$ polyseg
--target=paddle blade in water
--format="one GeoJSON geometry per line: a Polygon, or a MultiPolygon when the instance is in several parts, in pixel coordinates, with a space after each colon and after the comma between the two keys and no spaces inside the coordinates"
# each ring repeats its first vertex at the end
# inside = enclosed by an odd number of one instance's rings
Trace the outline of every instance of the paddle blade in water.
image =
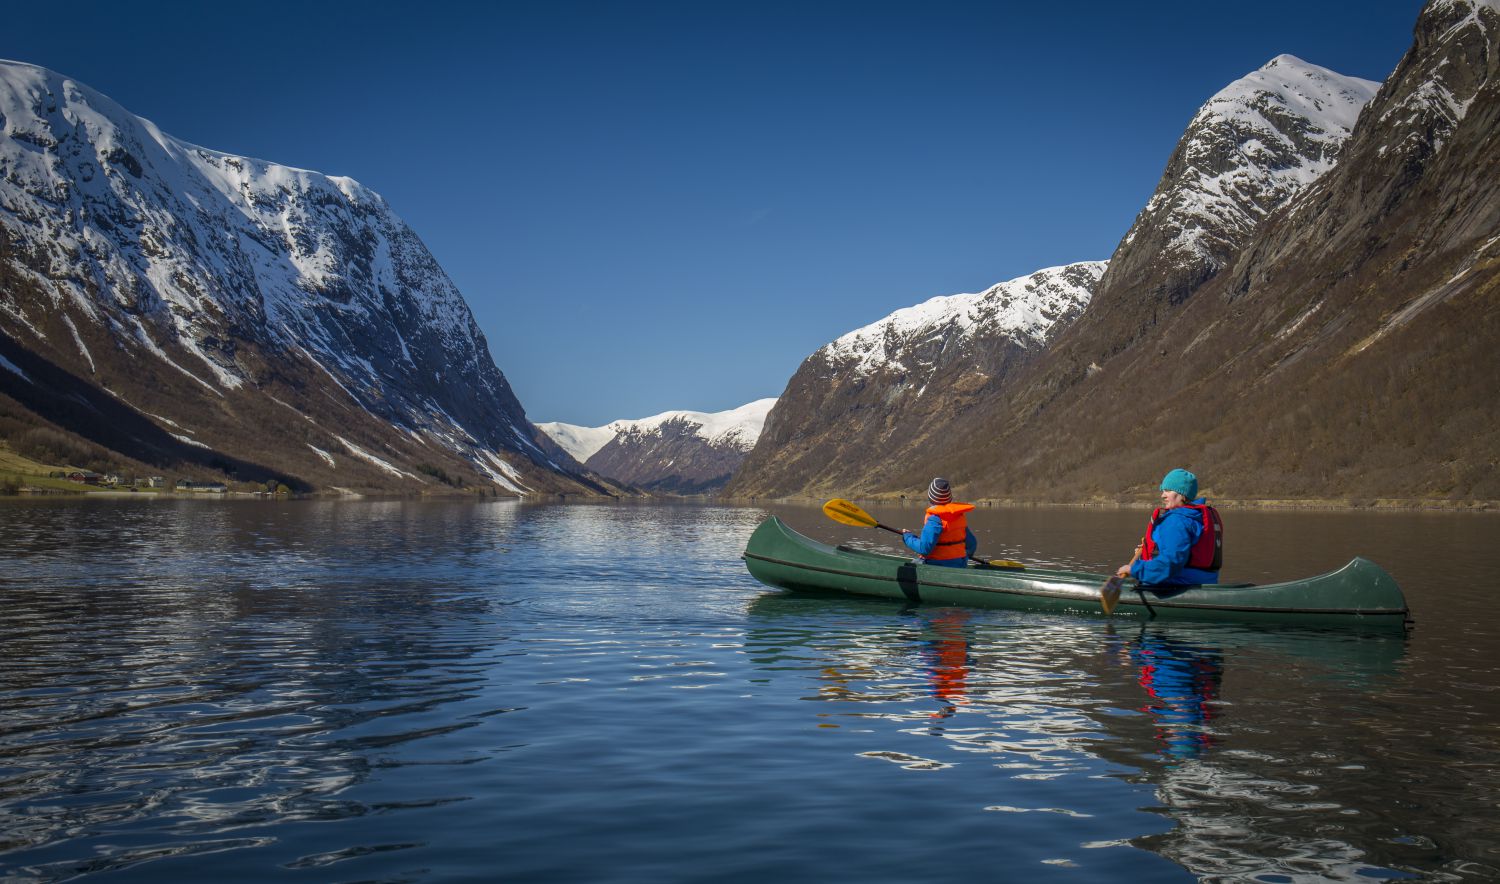
{"type": "Polygon", "coordinates": [[[833,499],[824,504],[823,509],[826,516],[835,521],[845,524],[863,527],[877,527],[878,521],[862,509],[848,500],[840,499],[833,499]]]}
{"type": "Polygon", "coordinates": [[[1106,615],[1111,615],[1120,598],[1123,581],[1119,576],[1112,576],[1100,587],[1100,599],[1103,610],[1106,615]]]}

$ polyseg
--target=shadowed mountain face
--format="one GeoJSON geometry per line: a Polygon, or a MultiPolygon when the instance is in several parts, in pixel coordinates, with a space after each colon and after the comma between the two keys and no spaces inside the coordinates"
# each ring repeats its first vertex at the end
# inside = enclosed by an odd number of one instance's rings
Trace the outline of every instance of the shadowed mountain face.
{"type": "MultiPolygon", "coordinates": [[[[1357,80],[1340,86],[1336,76],[1284,56],[1227,91],[1250,96],[1228,116],[1241,123],[1251,109],[1271,125],[1255,131],[1207,121],[1223,93],[1205,107],[1174,153],[1158,191],[1116,251],[1083,314],[1051,337],[1044,350],[944,419],[928,437],[888,446],[881,456],[830,449],[809,455],[835,483],[810,466],[794,477],[749,469],[787,457],[774,446],[810,436],[850,413],[805,411],[795,426],[777,421],[803,397],[796,377],[733,489],[762,494],[816,494],[831,490],[895,494],[922,488],[933,473],[949,476],[971,497],[1075,499],[1150,492],[1166,469],[1181,465],[1198,471],[1209,494],[1245,498],[1500,497],[1500,434],[1492,405],[1500,388],[1500,294],[1496,277],[1500,262],[1500,77],[1500,11],[1493,2],[1430,2],[1418,20],[1413,48],[1367,104],[1357,80]],[[1283,97],[1321,81],[1330,89],[1279,102],[1255,93],[1279,80],[1283,97]],[[1289,108],[1337,110],[1337,114],[1296,121],[1289,108]],[[1337,131],[1354,104],[1364,105],[1346,138],[1337,131]],[[1240,160],[1270,171],[1303,170],[1280,177],[1233,165],[1240,160]]],[[[906,414],[875,415],[871,430],[895,439],[906,414]]]]}
{"type": "Polygon", "coordinates": [[[106,397],[184,447],[214,452],[232,479],[288,478],[303,487],[405,492],[475,486],[510,495],[564,492],[595,494],[610,491],[529,424],[461,296],[418,238],[376,194],[353,181],[204,149],[174,139],[82,84],[32,65],[2,63],[0,72],[0,334],[19,371],[0,371],[0,391],[48,421],[151,464],[193,470],[209,465],[176,457],[120,422],[82,420],[62,401],[106,397]],[[27,373],[21,363],[57,370],[27,373]],[[59,371],[73,380],[54,386],[59,371]]]}
{"type": "Polygon", "coordinates": [[[636,429],[624,430],[586,462],[590,469],[617,481],[654,493],[681,495],[697,495],[715,492],[726,483],[746,454],[745,448],[728,439],[712,442],[704,439],[698,434],[696,425],[683,418],[662,423],[655,431],[636,429]]]}

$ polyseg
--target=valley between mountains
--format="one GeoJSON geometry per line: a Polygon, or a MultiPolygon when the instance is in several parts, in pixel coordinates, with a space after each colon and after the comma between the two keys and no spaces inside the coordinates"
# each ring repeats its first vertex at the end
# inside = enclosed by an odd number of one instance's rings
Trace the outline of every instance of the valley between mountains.
{"type": "MultiPolygon", "coordinates": [[[[934,474],[948,476],[967,500],[1104,502],[1147,495],[1167,467],[1192,468],[1221,500],[1486,506],[1500,500],[1500,131],[1500,0],[1430,0],[1414,23],[1412,46],[1384,83],[1353,78],[1286,54],[1210,94],[1167,158],[1157,187],[1111,255],[1086,255],[972,292],[934,296],[841,336],[808,355],[790,379],[765,379],[782,393],[718,413],[679,410],[592,427],[533,420],[509,385],[460,291],[394,207],[360,182],[187,144],[67,75],[17,61],[0,62],[0,442],[28,463],[139,484],[140,477],[307,494],[480,494],[539,499],[659,495],[733,498],[915,497],[934,474]]],[[[17,474],[8,487],[40,491],[43,485],[17,474]]]]}

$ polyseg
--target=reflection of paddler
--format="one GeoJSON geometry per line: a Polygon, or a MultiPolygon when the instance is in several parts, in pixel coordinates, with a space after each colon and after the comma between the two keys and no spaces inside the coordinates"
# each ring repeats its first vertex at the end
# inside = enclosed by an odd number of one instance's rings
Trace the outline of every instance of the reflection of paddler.
{"type": "Polygon", "coordinates": [[[1138,669],[1138,682],[1152,700],[1143,710],[1154,716],[1157,740],[1162,744],[1161,754],[1169,761],[1181,761],[1196,757],[1205,749],[1213,747],[1216,742],[1205,726],[1213,719],[1223,676],[1222,655],[1218,649],[1198,647],[1144,632],[1121,648],[1122,655],[1138,669]]]}
{"type": "Polygon", "coordinates": [[[968,644],[963,630],[969,618],[968,613],[958,608],[946,608],[935,614],[929,623],[933,635],[924,641],[923,655],[926,665],[932,695],[947,705],[943,715],[952,715],[956,706],[965,704],[968,670],[968,644]]]}

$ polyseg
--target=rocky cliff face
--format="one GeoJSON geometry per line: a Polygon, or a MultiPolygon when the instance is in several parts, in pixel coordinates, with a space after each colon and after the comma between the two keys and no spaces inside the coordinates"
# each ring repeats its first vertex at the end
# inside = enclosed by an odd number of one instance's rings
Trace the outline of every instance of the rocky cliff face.
{"type": "Polygon", "coordinates": [[[462,297],[417,237],[377,194],[353,181],[197,147],[172,138],[79,82],[34,66],[4,61],[0,72],[0,352],[19,370],[0,372],[0,391],[43,417],[145,463],[221,472],[242,479],[285,478],[300,487],[417,491],[467,483],[509,494],[607,491],[535,430],[497,367],[462,297]]]}
{"type": "Polygon", "coordinates": [[[597,474],[653,494],[692,496],[716,493],[724,486],[755,444],[775,399],[762,399],[729,411],[713,413],[674,411],[644,419],[615,421],[603,427],[591,428],[555,422],[538,425],[564,449],[597,474]]]}
{"type": "Polygon", "coordinates": [[[1051,335],[1079,316],[1105,268],[1104,262],[1086,262],[1044,270],[994,286],[984,292],[940,297],[898,312],[829,343],[806,359],[767,418],[760,442],[723,493],[743,497],[798,493],[851,493],[879,488],[901,455],[940,435],[953,419],[996,394],[1015,370],[1039,353],[1051,335]]]}

